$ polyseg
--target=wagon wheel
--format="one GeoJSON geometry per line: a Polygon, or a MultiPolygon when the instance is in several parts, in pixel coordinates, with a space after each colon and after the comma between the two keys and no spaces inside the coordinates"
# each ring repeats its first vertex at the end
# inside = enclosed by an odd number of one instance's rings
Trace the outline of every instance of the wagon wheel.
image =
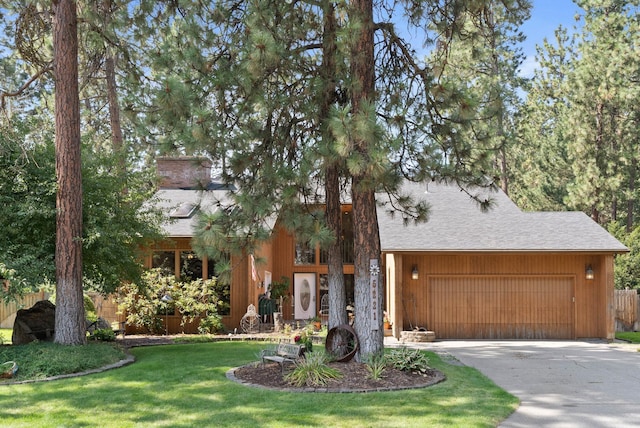
{"type": "Polygon", "coordinates": [[[260,319],[258,314],[252,313],[247,313],[242,317],[240,324],[241,328],[244,333],[254,333],[259,331],[260,319]]]}
{"type": "Polygon", "coordinates": [[[336,361],[345,362],[351,360],[356,353],[359,345],[356,333],[348,323],[331,328],[328,332],[325,345],[326,351],[336,359],[336,361]]]}

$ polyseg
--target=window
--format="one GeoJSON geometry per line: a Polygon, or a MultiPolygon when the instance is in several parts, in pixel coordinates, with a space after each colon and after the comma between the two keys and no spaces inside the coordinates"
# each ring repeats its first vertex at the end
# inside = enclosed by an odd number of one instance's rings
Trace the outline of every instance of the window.
{"type": "Polygon", "coordinates": [[[152,268],[157,268],[162,270],[164,274],[169,275],[175,275],[175,251],[154,251],[152,257],[152,268]]]}
{"type": "MultiPolygon", "coordinates": [[[[353,306],[355,301],[354,288],[354,274],[344,274],[344,284],[345,288],[346,300],[348,306],[353,306]]],[[[321,302],[323,296],[329,292],[328,275],[326,274],[319,274],[319,283],[320,285],[319,290],[320,298],[319,302],[321,302]]],[[[320,311],[324,310],[321,306],[320,311]]],[[[327,314],[321,314],[324,315],[329,315],[327,314]]]]}
{"type": "MultiPolygon", "coordinates": [[[[354,246],[353,225],[351,213],[345,210],[342,214],[342,238],[343,240],[342,244],[343,264],[354,264],[354,246]]],[[[320,255],[320,264],[328,264],[328,254],[326,250],[321,250],[320,255]]]]}
{"type": "Polygon", "coordinates": [[[295,249],[295,265],[312,265],[316,264],[315,257],[316,252],[314,247],[310,247],[307,243],[303,243],[297,242],[295,249]]]}
{"type": "MultiPolygon", "coordinates": [[[[230,281],[224,281],[217,280],[215,287],[216,293],[220,300],[218,304],[218,315],[230,315],[230,281]]],[[[229,261],[228,255],[224,255],[221,260],[207,259],[207,279],[219,278],[225,265],[227,265],[229,261]]]]}
{"type": "MultiPolygon", "coordinates": [[[[229,261],[228,256],[224,256],[219,260],[207,259],[207,264],[206,277],[203,262],[193,251],[154,251],[152,255],[152,268],[157,268],[161,269],[162,273],[167,276],[176,274],[176,268],[175,264],[177,256],[179,259],[179,266],[177,278],[181,281],[187,282],[201,279],[206,279],[219,278],[226,264],[227,266],[229,261]]],[[[230,281],[222,281],[216,281],[215,291],[219,299],[218,305],[218,315],[230,315],[230,281]]],[[[175,310],[175,303],[168,301],[163,304],[158,310],[158,315],[172,315],[175,310]]]]}
{"type": "Polygon", "coordinates": [[[180,279],[186,281],[191,281],[203,278],[203,267],[202,260],[198,258],[194,252],[188,251],[181,251],[180,254],[180,279]]]}

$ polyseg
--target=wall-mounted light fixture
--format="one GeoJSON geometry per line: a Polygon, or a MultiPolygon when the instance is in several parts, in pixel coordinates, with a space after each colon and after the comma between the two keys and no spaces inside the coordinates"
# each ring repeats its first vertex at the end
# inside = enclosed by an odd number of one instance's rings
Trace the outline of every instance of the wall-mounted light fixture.
{"type": "Polygon", "coordinates": [[[419,279],[419,273],[417,265],[413,265],[411,273],[411,277],[414,281],[415,280],[419,279]]]}
{"type": "Polygon", "coordinates": [[[591,266],[592,265],[587,265],[585,272],[585,278],[588,280],[593,280],[594,278],[594,272],[591,266]]]}

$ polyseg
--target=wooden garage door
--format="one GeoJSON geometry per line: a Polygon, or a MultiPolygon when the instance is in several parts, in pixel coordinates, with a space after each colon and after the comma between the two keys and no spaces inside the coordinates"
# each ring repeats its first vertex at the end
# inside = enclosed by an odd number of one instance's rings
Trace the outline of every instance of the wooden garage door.
{"type": "Polygon", "coordinates": [[[499,276],[465,277],[447,276],[445,277],[429,277],[429,329],[434,330],[438,338],[482,339],[574,339],[573,277],[511,277],[499,276]]]}

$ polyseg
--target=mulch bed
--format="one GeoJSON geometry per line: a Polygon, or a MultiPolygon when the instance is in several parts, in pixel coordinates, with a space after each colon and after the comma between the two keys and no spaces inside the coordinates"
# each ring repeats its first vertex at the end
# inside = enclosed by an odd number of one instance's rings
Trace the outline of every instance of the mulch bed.
{"type": "MultiPolygon", "coordinates": [[[[271,389],[298,391],[325,392],[366,392],[396,390],[427,387],[445,380],[444,374],[436,370],[431,370],[425,375],[415,374],[388,367],[384,371],[380,380],[372,379],[364,363],[351,361],[349,362],[334,362],[327,364],[343,373],[343,378],[331,380],[325,386],[299,388],[288,384],[284,379],[280,365],[276,363],[255,363],[234,369],[227,375],[232,379],[248,385],[264,387],[271,389]]],[[[285,374],[291,370],[291,365],[285,369],[285,374]]]]}

